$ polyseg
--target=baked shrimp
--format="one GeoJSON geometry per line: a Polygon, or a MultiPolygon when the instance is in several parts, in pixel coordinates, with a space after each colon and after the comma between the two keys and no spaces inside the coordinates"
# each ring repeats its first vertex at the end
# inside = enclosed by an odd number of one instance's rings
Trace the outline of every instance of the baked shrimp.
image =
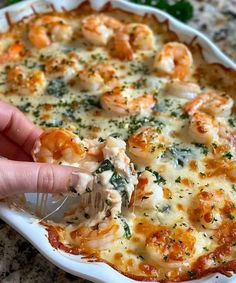
{"type": "Polygon", "coordinates": [[[98,64],[88,68],[86,68],[78,72],[75,79],[75,83],[83,90],[90,91],[94,92],[104,88],[104,87],[109,89],[110,88],[116,84],[117,80],[117,72],[111,65],[105,64],[98,64]]]}
{"type": "Polygon", "coordinates": [[[122,23],[114,18],[101,14],[99,15],[93,15],[86,17],[82,20],[82,33],[83,35],[87,40],[95,45],[101,45],[103,46],[107,44],[110,39],[123,25],[122,23]]]}
{"type": "Polygon", "coordinates": [[[72,52],[67,55],[63,54],[59,54],[56,56],[51,56],[47,57],[44,61],[45,65],[45,72],[53,78],[62,77],[63,77],[66,82],[67,82],[73,79],[77,73],[79,69],[79,65],[76,56],[72,52]]]}
{"type": "MultiPolygon", "coordinates": [[[[109,164],[108,170],[110,170],[109,174],[104,175],[114,174],[113,170],[125,177],[132,177],[132,166],[130,160],[126,154],[126,145],[124,141],[110,137],[103,141],[85,139],[82,141],[78,136],[67,130],[57,128],[53,128],[45,131],[36,142],[32,151],[32,155],[35,162],[43,162],[55,164],[73,165],[82,169],[82,171],[91,173],[97,170],[102,161],[109,164]]],[[[102,178],[104,176],[99,174],[107,170],[101,170],[96,178],[102,178]]],[[[101,179],[99,183],[103,184],[105,179],[101,179]]],[[[86,188],[86,187],[81,189],[83,192],[86,188]]]]}
{"type": "Polygon", "coordinates": [[[51,129],[44,132],[34,146],[32,153],[34,160],[38,162],[44,162],[58,164],[72,165],[80,169],[74,171],[68,184],[71,195],[80,197],[75,206],[71,211],[66,214],[66,219],[75,223],[79,223],[79,228],[72,232],[72,239],[78,239],[81,243],[90,247],[96,247],[100,244],[105,245],[114,239],[114,237],[119,237],[122,235],[121,230],[120,220],[114,220],[117,216],[121,214],[123,207],[128,207],[134,187],[137,183],[137,177],[133,170],[130,160],[126,154],[126,145],[124,141],[110,137],[103,141],[91,140],[86,139],[82,141],[74,134],[66,130],[58,129],[51,129]],[[80,180],[79,184],[73,181],[74,177],[80,180]],[[79,236],[83,236],[82,240],[79,236]],[[117,223],[112,224],[112,221],[117,223]]]}
{"type": "Polygon", "coordinates": [[[220,136],[223,137],[222,132],[222,127],[226,127],[216,119],[219,117],[228,117],[230,114],[234,103],[232,98],[226,95],[220,95],[212,92],[208,92],[208,93],[197,96],[196,98],[188,102],[184,106],[184,111],[187,112],[190,117],[189,132],[190,136],[194,138],[197,142],[211,144],[209,143],[215,142],[217,143],[220,136]]]}
{"type": "Polygon", "coordinates": [[[152,31],[149,26],[139,23],[135,23],[131,24],[128,24],[115,35],[113,44],[113,48],[112,52],[113,56],[122,60],[132,60],[133,58],[134,52],[137,50],[149,50],[153,49],[155,45],[154,42],[154,36],[152,31]]]}
{"type": "Polygon", "coordinates": [[[201,88],[196,84],[192,82],[188,82],[177,80],[172,80],[169,82],[165,84],[164,90],[166,94],[177,97],[189,100],[196,98],[196,96],[200,94],[201,90],[201,88]]]}
{"type": "Polygon", "coordinates": [[[145,209],[152,209],[154,208],[160,203],[164,200],[163,191],[162,187],[161,187],[155,182],[156,180],[155,176],[149,171],[146,170],[140,174],[138,179],[138,183],[134,190],[131,198],[130,205],[131,206],[139,207],[145,209]]]}
{"type": "Polygon", "coordinates": [[[67,23],[65,19],[56,16],[44,15],[39,18],[34,22],[30,25],[29,32],[28,36],[31,43],[37,48],[44,48],[50,46],[52,43],[57,42],[66,42],[70,40],[73,34],[73,30],[71,26],[67,23]]]}
{"type": "Polygon", "coordinates": [[[149,262],[151,263],[155,263],[163,267],[167,266],[170,268],[177,268],[189,265],[189,259],[194,255],[195,251],[196,238],[191,227],[181,227],[177,224],[175,228],[166,226],[158,226],[155,232],[151,233],[146,240],[146,249],[148,254],[149,262]]]}
{"type": "Polygon", "coordinates": [[[32,152],[33,157],[34,161],[39,162],[51,163],[56,164],[60,164],[64,162],[71,163],[75,163],[81,161],[85,157],[86,153],[86,149],[81,142],[81,140],[76,135],[71,132],[64,129],[55,128],[53,129],[49,129],[44,132],[36,143],[32,152]]]}
{"type": "Polygon", "coordinates": [[[218,143],[218,137],[219,139],[218,132],[220,123],[214,119],[214,118],[203,112],[197,111],[191,117],[190,115],[189,128],[189,134],[193,139],[195,141],[199,143],[211,144],[213,142],[218,143]]]}
{"type": "Polygon", "coordinates": [[[80,227],[70,232],[71,237],[71,241],[80,246],[81,249],[85,248],[96,249],[101,248],[106,249],[112,246],[114,242],[122,237],[124,232],[122,227],[122,223],[120,221],[113,219],[114,220],[109,219],[109,221],[104,221],[100,223],[95,226],[90,227],[86,225],[80,225],[80,227]]]}
{"type": "Polygon", "coordinates": [[[194,224],[198,222],[206,229],[218,229],[222,223],[227,214],[232,213],[233,209],[235,214],[234,204],[231,202],[229,198],[222,189],[218,189],[210,190],[204,189],[199,192],[195,197],[193,203],[189,209],[190,220],[192,220],[194,224]]]}
{"type": "Polygon", "coordinates": [[[5,46],[0,46],[0,64],[4,64],[9,62],[10,61],[16,61],[22,58],[24,54],[24,50],[25,50],[23,43],[19,42],[21,41],[17,41],[13,43],[12,43],[5,48],[5,46]]]}
{"type": "Polygon", "coordinates": [[[197,96],[196,98],[188,102],[184,105],[184,109],[190,116],[194,114],[197,111],[201,111],[216,117],[227,117],[230,115],[234,102],[232,98],[230,96],[226,95],[221,95],[211,91],[210,92],[197,96]]]}
{"type": "Polygon", "coordinates": [[[152,162],[160,156],[165,151],[166,147],[166,146],[169,142],[166,137],[165,137],[160,133],[160,129],[157,127],[142,127],[139,129],[133,134],[128,138],[128,150],[132,158],[133,159],[138,163],[148,163],[152,162]]]}
{"type": "Polygon", "coordinates": [[[100,99],[103,109],[107,111],[109,113],[121,116],[132,115],[142,112],[150,111],[155,104],[157,102],[152,94],[148,94],[140,95],[134,98],[130,96],[129,91],[119,86],[118,86],[109,91],[102,94],[100,99]]]}
{"type": "Polygon", "coordinates": [[[20,95],[27,96],[37,95],[41,95],[44,93],[47,83],[45,75],[43,71],[37,70],[30,71],[26,69],[22,66],[17,65],[9,69],[7,75],[7,80],[10,92],[16,92],[20,95]]]}
{"type": "Polygon", "coordinates": [[[193,62],[192,54],[191,53],[187,46],[181,43],[177,42],[170,42],[166,44],[165,44],[163,48],[158,52],[157,53],[155,58],[153,68],[157,75],[160,76],[165,76],[174,79],[184,80],[190,75],[193,62]]]}

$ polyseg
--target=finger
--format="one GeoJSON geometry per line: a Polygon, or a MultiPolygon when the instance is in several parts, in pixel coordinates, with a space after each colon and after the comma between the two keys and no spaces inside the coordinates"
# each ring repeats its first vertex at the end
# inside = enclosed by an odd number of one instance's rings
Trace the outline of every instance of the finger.
{"type": "Polygon", "coordinates": [[[39,137],[42,132],[42,130],[36,126],[29,120],[25,117],[23,113],[13,106],[6,103],[0,101],[0,132],[4,133],[9,139],[13,141],[21,147],[26,153],[30,154],[32,148],[35,142],[35,140],[39,137]]]}
{"type": "MultiPolygon", "coordinates": [[[[12,161],[4,159],[0,159],[0,196],[1,198],[12,195],[27,192],[41,192],[56,193],[67,192],[70,184],[71,184],[72,172],[78,171],[78,168],[66,166],[48,164],[40,163],[12,161]]],[[[75,180],[73,175],[73,184],[76,185],[79,180],[75,180]]]]}
{"type": "Polygon", "coordinates": [[[32,161],[32,160],[31,156],[30,156],[23,151],[22,152],[21,148],[12,142],[7,138],[4,135],[0,134],[0,155],[9,159],[23,161],[32,161]]]}

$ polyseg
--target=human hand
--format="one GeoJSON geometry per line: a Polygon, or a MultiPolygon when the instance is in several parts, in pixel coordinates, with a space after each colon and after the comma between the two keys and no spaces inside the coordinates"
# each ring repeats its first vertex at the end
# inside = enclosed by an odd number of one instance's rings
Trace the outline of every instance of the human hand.
{"type": "Polygon", "coordinates": [[[36,140],[43,131],[30,121],[16,108],[6,103],[0,101],[0,156],[5,157],[6,158],[0,158],[0,198],[2,198],[19,193],[30,192],[42,192],[55,193],[66,192],[68,189],[68,185],[72,183],[76,186],[77,182],[76,178],[77,174],[72,174],[72,172],[79,170],[73,167],[32,162],[31,151],[36,140]]]}

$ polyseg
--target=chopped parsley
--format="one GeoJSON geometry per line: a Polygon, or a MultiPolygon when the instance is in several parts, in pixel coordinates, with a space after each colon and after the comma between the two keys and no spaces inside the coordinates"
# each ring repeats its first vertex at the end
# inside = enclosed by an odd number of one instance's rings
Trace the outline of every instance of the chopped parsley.
{"type": "Polygon", "coordinates": [[[76,189],[72,186],[69,186],[69,191],[73,193],[77,193],[76,189]]]}
{"type": "Polygon", "coordinates": [[[118,216],[120,219],[123,225],[124,231],[124,236],[128,239],[130,239],[132,236],[130,228],[125,218],[120,214],[118,214],[118,216]]]}
{"type": "Polygon", "coordinates": [[[236,125],[236,119],[235,115],[230,115],[232,116],[228,119],[228,123],[230,127],[235,127],[236,125]]]}
{"type": "Polygon", "coordinates": [[[175,183],[181,183],[181,177],[179,175],[178,177],[175,181],[175,183]]]}
{"type": "Polygon", "coordinates": [[[139,80],[132,83],[132,85],[135,89],[139,89],[146,86],[146,79],[139,79],[139,80]]]}
{"type": "MultiPolygon", "coordinates": [[[[161,213],[167,213],[171,210],[171,206],[168,204],[164,205],[162,207],[156,206],[157,211],[161,213]]],[[[173,228],[175,228],[174,226],[173,228]]]]}
{"type": "Polygon", "coordinates": [[[236,185],[234,184],[232,184],[232,188],[236,193],[236,185]]]}
{"type": "Polygon", "coordinates": [[[130,135],[134,133],[136,131],[143,126],[147,125],[150,126],[156,126],[159,133],[161,133],[161,132],[164,127],[164,123],[157,118],[155,117],[141,117],[137,115],[131,117],[128,129],[128,134],[130,135]]]}
{"type": "Polygon", "coordinates": [[[233,156],[231,152],[225,152],[223,156],[223,157],[228,159],[231,160],[233,156]]]}
{"type": "Polygon", "coordinates": [[[164,177],[161,176],[157,171],[153,171],[151,168],[147,167],[144,169],[150,172],[155,176],[156,180],[154,180],[154,183],[161,184],[159,183],[166,184],[166,179],[165,181],[164,177]]]}
{"type": "Polygon", "coordinates": [[[163,156],[165,158],[173,158],[176,163],[180,166],[183,167],[190,157],[192,157],[193,154],[191,149],[187,148],[183,148],[178,144],[173,144],[171,147],[167,148],[163,156]]]}
{"type": "Polygon", "coordinates": [[[227,216],[230,220],[234,220],[236,218],[231,214],[229,213],[227,216]]]}
{"type": "Polygon", "coordinates": [[[94,97],[85,96],[87,97],[85,98],[80,101],[79,100],[79,105],[83,106],[83,107],[85,111],[90,111],[88,110],[94,109],[94,107],[101,109],[101,105],[99,99],[100,98],[94,97]]]}
{"type": "Polygon", "coordinates": [[[48,84],[46,91],[46,94],[51,96],[60,97],[61,97],[67,93],[68,93],[68,90],[63,78],[64,77],[59,77],[55,79],[50,81],[48,84]]]}
{"type": "Polygon", "coordinates": [[[201,143],[194,143],[195,146],[200,149],[201,153],[205,155],[209,154],[208,153],[208,149],[207,146],[201,143]]]}
{"type": "Polygon", "coordinates": [[[17,107],[21,110],[21,111],[26,113],[30,112],[31,107],[32,109],[32,104],[29,102],[26,103],[22,105],[17,107]]]}
{"type": "Polygon", "coordinates": [[[191,271],[187,271],[187,272],[190,278],[191,277],[195,277],[197,274],[197,272],[191,271]]]}

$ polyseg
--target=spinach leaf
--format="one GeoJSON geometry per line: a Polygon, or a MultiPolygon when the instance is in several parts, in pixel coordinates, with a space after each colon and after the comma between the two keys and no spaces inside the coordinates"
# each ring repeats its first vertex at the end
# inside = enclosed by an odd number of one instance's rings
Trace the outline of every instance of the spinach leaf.
{"type": "Polygon", "coordinates": [[[192,155],[192,153],[191,149],[187,148],[183,148],[178,145],[180,144],[174,144],[174,145],[170,147],[165,151],[164,156],[165,157],[169,157],[174,159],[178,166],[184,167],[185,164],[192,155]]]}
{"type": "Polygon", "coordinates": [[[120,219],[123,225],[125,236],[127,239],[130,239],[132,235],[130,229],[130,228],[125,218],[120,214],[118,216],[120,219]]]}
{"type": "Polygon", "coordinates": [[[176,3],[170,4],[168,0],[158,0],[154,1],[150,0],[132,0],[132,2],[139,4],[150,6],[160,9],[165,11],[179,20],[183,22],[187,22],[189,20],[193,17],[193,7],[191,3],[189,1],[185,0],[178,0],[174,2],[176,3]]]}
{"type": "Polygon", "coordinates": [[[105,159],[100,165],[95,172],[97,174],[103,173],[104,171],[113,170],[114,168],[113,164],[109,161],[111,160],[105,159]]]}
{"type": "Polygon", "coordinates": [[[202,154],[207,155],[208,153],[208,149],[206,145],[201,143],[194,143],[194,147],[195,146],[200,149],[202,154]]]}
{"type": "Polygon", "coordinates": [[[59,78],[50,81],[47,87],[46,92],[47,95],[58,97],[62,97],[64,95],[68,92],[68,90],[64,81],[63,77],[57,77],[59,78]]]}
{"type": "Polygon", "coordinates": [[[115,171],[110,179],[110,183],[114,186],[114,189],[118,191],[120,194],[121,195],[123,204],[126,206],[128,205],[129,199],[127,188],[128,181],[123,177],[121,176],[116,172],[115,171]]]}
{"type": "Polygon", "coordinates": [[[157,171],[153,171],[151,168],[147,167],[144,169],[152,173],[156,178],[157,179],[153,182],[159,184],[161,184],[159,183],[166,184],[166,179],[165,181],[164,177],[161,176],[157,171]]]}
{"type": "Polygon", "coordinates": [[[101,105],[99,99],[100,98],[95,97],[91,97],[87,96],[86,98],[81,100],[80,102],[79,100],[79,104],[82,105],[85,111],[88,111],[94,108],[95,107],[101,109],[101,105]]]}

